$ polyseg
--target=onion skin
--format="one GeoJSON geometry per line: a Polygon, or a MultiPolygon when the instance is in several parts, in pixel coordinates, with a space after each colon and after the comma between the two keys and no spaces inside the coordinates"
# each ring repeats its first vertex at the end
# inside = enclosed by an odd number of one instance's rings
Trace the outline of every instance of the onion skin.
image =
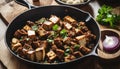
{"type": "Polygon", "coordinates": [[[120,49],[120,39],[114,36],[106,36],[105,40],[103,42],[103,50],[108,53],[114,53],[120,49]]]}

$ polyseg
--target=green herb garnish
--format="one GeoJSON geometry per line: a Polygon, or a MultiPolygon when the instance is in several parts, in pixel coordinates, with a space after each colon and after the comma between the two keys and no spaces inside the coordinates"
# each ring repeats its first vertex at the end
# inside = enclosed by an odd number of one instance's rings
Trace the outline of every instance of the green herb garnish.
{"type": "Polygon", "coordinates": [[[60,34],[64,39],[67,35],[67,30],[63,29],[60,31],[60,34]]]}
{"type": "Polygon", "coordinates": [[[41,18],[40,20],[36,21],[36,23],[41,24],[45,22],[46,20],[46,18],[41,18]]]}
{"type": "Polygon", "coordinates": [[[56,24],[51,28],[55,31],[57,31],[59,27],[60,26],[56,24]]]}
{"type": "Polygon", "coordinates": [[[32,26],[32,28],[34,31],[38,30],[38,26],[36,24],[32,26]]]}
{"type": "Polygon", "coordinates": [[[118,24],[119,26],[118,21],[120,21],[120,15],[112,14],[112,10],[113,8],[109,6],[104,5],[101,7],[102,8],[98,10],[98,14],[96,20],[101,24],[111,26],[109,27],[114,28],[115,28],[118,24]]]}
{"type": "Polygon", "coordinates": [[[80,45],[75,45],[74,48],[77,52],[78,49],[79,51],[80,45]]]}
{"type": "Polygon", "coordinates": [[[54,41],[51,39],[47,39],[47,43],[48,42],[50,43],[54,41]]]}

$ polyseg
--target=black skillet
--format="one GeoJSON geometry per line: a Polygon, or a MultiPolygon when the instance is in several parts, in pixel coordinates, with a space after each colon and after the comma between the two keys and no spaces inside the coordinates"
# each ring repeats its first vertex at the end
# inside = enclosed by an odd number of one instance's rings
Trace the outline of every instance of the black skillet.
{"type": "Polygon", "coordinates": [[[98,47],[98,43],[101,36],[100,30],[97,23],[96,22],[90,14],[77,8],[71,6],[59,5],[55,6],[55,5],[50,6],[46,6],[38,7],[32,5],[25,0],[16,0],[16,2],[29,8],[29,10],[24,12],[18,16],[17,15],[15,19],[13,19],[13,20],[8,27],[5,34],[5,39],[6,45],[11,53],[18,58],[23,60],[24,61],[29,63],[41,65],[41,66],[48,65],[48,66],[51,65],[49,66],[54,65],[58,65],[70,63],[76,62],[82,60],[84,58],[91,56],[99,56],[96,53],[96,48],[98,47]],[[17,55],[16,53],[11,50],[11,43],[10,45],[11,40],[13,37],[14,32],[18,29],[22,28],[26,23],[27,20],[35,21],[42,17],[46,17],[46,18],[50,17],[51,14],[55,15],[61,18],[62,18],[67,15],[68,15],[74,18],[79,21],[85,21],[87,26],[92,32],[93,33],[95,34],[97,38],[96,41],[92,41],[95,43],[95,46],[91,53],[88,54],[84,56],[77,59],[73,60],[69,62],[63,62],[55,64],[44,64],[37,62],[31,61],[18,56],[17,55]]]}

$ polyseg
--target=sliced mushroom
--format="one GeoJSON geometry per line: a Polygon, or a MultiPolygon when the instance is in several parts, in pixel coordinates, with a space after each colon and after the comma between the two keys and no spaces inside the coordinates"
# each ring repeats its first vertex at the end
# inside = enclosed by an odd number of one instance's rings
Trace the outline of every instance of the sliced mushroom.
{"type": "Polygon", "coordinates": [[[77,57],[74,56],[72,55],[68,55],[64,58],[65,62],[69,62],[77,57]]]}
{"type": "Polygon", "coordinates": [[[43,24],[43,28],[46,30],[51,30],[53,25],[55,25],[53,23],[49,21],[45,21],[43,24]]]}
{"type": "Polygon", "coordinates": [[[22,44],[20,43],[15,43],[17,44],[12,44],[12,50],[15,51],[20,47],[22,47],[22,44]]]}
{"type": "Polygon", "coordinates": [[[12,38],[12,43],[15,44],[19,42],[20,41],[16,38],[12,38]]]}
{"type": "Polygon", "coordinates": [[[35,51],[36,61],[39,62],[44,60],[45,56],[45,51],[44,47],[40,47],[42,48],[37,48],[35,51]]]}
{"type": "Polygon", "coordinates": [[[56,49],[56,54],[57,56],[61,61],[64,57],[64,50],[60,49],[56,49]]]}
{"type": "Polygon", "coordinates": [[[27,54],[27,58],[33,61],[35,61],[35,51],[28,51],[27,54]]]}

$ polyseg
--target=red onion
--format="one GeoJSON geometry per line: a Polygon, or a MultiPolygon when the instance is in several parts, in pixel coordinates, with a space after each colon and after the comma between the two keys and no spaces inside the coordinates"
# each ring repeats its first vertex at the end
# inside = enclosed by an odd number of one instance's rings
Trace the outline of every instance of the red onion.
{"type": "Polygon", "coordinates": [[[120,45],[119,40],[117,37],[113,36],[107,36],[106,34],[106,37],[104,41],[103,42],[103,50],[106,52],[110,53],[114,53],[114,52],[119,50],[120,45]]]}

